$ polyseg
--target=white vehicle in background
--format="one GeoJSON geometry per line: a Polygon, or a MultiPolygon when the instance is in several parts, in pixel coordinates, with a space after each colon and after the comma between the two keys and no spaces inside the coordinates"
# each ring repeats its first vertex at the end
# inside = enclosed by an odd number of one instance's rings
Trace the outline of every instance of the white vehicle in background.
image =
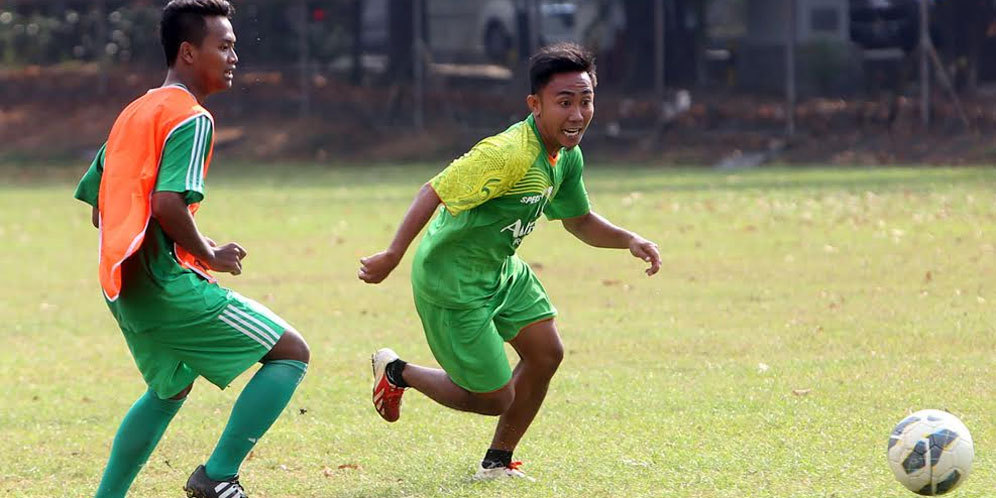
{"type": "MultiPolygon", "coordinates": [[[[435,62],[474,63],[487,62],[505,65],[514,63],[519,46],[517,42],[518,6],[524,2],[513,0],[425,0],[428,29],[427,35],[429,48],[435,62]]],[[[539,43],[546,44],[563,41],[590,42],[586,38],[597,36],[606,40],[596,40],[600,47],[606,47],[614,41],[616,33],[624,28],[621,0],[537,0],[539,43]],[[611,24],[609,29],[593,29],[598,22],[611,24]]],[[[362,42],[366,51],[382,52],[388,43],[388,0],[364,0],[362,42]]]]}

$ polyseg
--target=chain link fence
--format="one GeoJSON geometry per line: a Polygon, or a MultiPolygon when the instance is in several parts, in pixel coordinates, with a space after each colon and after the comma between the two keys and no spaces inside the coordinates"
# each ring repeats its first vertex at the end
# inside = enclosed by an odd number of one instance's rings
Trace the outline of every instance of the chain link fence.
{"type": "MultiPolygon", "coordinates": [[[[211,99],[210,107],[226,123],[285,122],[292,138],[321,127],[322,135],[289,144],[304,149],[346,149],[399,130],[443,129],[476,137],[517,120],[525,113],[526,57],[541,44],[574,40],[597,52],[599,68],[599,116],[588,135],[622,141],[653,141],[676,131],[711,133],[760,132],[778,135],[798,116],[800,128],[835,126],[831,111],[861,122],[867,114],[891,127],[896,115],[915,112],[923,77],[916,71],[919,51],[917,0],[651,0],[237,0],[234,20],[240,63],[234,90],[211,99]],[[883,109],[868,110],[869,102],[883,102],[883,109]]],[[[15,109],[77,123],[104,130],[113,116],[86,120],[78,115],[95,106],[117,108],[162,80],[165,60],[157,37],[162,0],[5,0],[0,3],[0,126],[5,142],[21,122],[15,109]]],[[[933,74],[949,75],[950,88],[937,84],[933,92],[940,100],[973,94],[996,77],[996,20],[994,0],[939,2],[930,1],[931,33],[940,54],[933,74]]],[[[996,119],[988,107],[967,107],[969,126],[990,126],[996,119]]],[[[957,116],[941,105],[934,111],[943,122],[957,116]]]]}

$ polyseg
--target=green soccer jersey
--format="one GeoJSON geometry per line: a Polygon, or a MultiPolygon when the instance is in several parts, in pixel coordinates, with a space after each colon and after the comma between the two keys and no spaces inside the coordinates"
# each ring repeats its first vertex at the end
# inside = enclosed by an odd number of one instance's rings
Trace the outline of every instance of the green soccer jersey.
{"type": "MultiPolygon", "coordinates": [[[[197,310],[224,306],[223,293],[203,293],[205,281],[194,272],[180,266],[174,254],[174,243],[166,234],[154,218],[149,220],[142,246],[122,264],[122,298],[108,304],[121,326],[133,332],[170,325],[171,321],[189,320],[189,316],[181,313],[168,313],[170,309],[197,310]]],[[[199,202],[204,198],[203,172],[204,164],[213,139],[213,123],[207,115],[200,115],[182,124],[169,135],[165,144],[154,191],[178,192],[183,194],[187,204],[199,202]]],[[[105,153],[106,144],[98,152],[92,164],[79,183],[75,193],[76,198],[93,206],[97,205],[105,153]]]]}
{"type": "Polygon", "coordinates": [[[415,254],[412,273],[413,287],[421,299],[449,308],[473,308],[493,296],[512,275],[512,258],[524,238],[533,230],[540,215],[544,214],[550,219],[565,219],[589,213],[589,202],[582,178],[583,158],[580,148],[561,149],[555,160],[548,157],[540,139],[534,120],[531,114],[527,119],[513,125],[500,134],[484,139],[431,180],[430,184],[445,206],[430,225],[415,254]]]}

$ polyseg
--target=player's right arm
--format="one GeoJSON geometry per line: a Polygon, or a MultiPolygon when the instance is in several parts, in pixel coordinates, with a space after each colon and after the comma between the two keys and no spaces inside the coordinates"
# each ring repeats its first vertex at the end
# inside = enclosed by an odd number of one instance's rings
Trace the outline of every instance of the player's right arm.
{"type": "MultiPolygon", "coordinates": [[[[535,155],[533,151],[523,148],[515,135],[500,134],[481,141],[467,153],[455,160],[420,189],[399,227],[389,247],[385,250],[361,260],[358,278],[365,282],[375,284],[384,280],[399,263],[413,240],[424,227],[441,202],[452,216],[456,216],[506,192],[524,174],[535,155]]],[[[532,132],[527,129],[521,129],[525,132],[532,132]]]]}
{"type": "Polygon", "coordinates": [[[188,210],[186,200],[182,193],[167,191],[158,191],[152,195],[152,215],[157,221],[165,233],[174,241],[213,270],[230,273],[236,276],[242,272],[241,261],[247,253],[239,244],[231,243],[218,247],[213,246],[210,240],[202,235],[197,228],[193,217],[188,210]]]}
{"type": "Polygon", "coordinates": [[[385,250],[365,258],[361,258],[361,267],[358,273],[358,277],[365,282],[375,284],[384,280],[399,263],[413,240],[421,231],[432,216],[441,201],[430,183],[426,183],[418,192],[403,219],[389,247],[385,250]]]}
{"type": "Polygon", "coordinates": [[[213,134],[213,123],[207,115],[201,115],[182,124],[170,135],[164,146],[155,188],[151,201],[151,213],[168,237],[212,270],[238,275],[242,272],[241,261],[247,253],[239,244],[231,243],[219,246],[199,232],[193,217],[188,208],[189,204],[199,202],[203,199],[205,158],[209,152],[213,134]]]}

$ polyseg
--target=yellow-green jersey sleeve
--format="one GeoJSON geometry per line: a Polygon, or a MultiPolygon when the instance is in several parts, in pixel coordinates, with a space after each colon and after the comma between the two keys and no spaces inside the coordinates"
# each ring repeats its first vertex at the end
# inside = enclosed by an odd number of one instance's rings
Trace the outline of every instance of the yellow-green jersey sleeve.
{"type": "Polygon", "coordinates": [[[474,208],[505,193],[523,177],[532,164],[539,150],[538,142],[531,140],[531,128],[520,123],[500,134],[482,140],[469,151],[454,161],[429,182],[451,215],[455,215],[474,208]]]}
{"type": "Polygon", "coordinates": [[[582,178],[583,166],[583,156],[579,147],[575,147],[569,151],[565,151],[561,166],[566,168],[564,179],[554,197],[544,209],[544,213],[548,219],[554,220],[571,218],[587,214],[590,210],[590,201],[582,178]]]}
{"type": "Polygon", "coordinates": [[[74,198],[96,207],[98,204],[99,191],[102,175],[106,143],[100,147],[94,159],[90,166],[81,179],[74,193],[74,198]]]}

